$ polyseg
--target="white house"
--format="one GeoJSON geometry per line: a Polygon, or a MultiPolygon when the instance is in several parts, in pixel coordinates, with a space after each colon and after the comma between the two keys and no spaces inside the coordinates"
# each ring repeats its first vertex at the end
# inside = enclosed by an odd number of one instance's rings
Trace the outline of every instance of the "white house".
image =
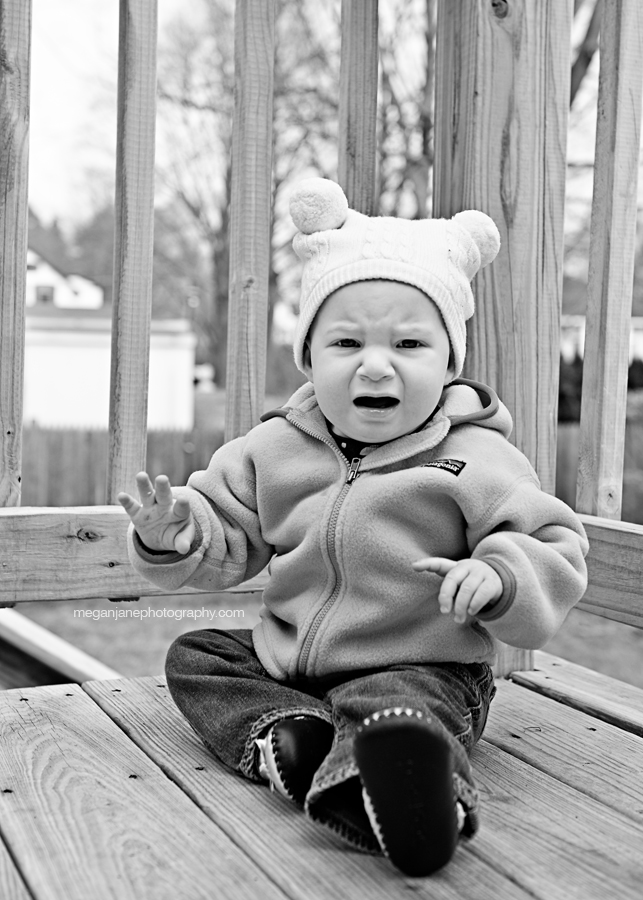
{"type": "Polygon", "coordinates": [[[79,275],[65,275],[33,250],[29,249],[27,260],[26,295],[27,308],[51,305],[58,308],[71,309],[101,309],[104,301],[104,293],[101,287],[91,280],[79,275]]]}
{"type": "MultiPolygon", "coordinates": [[[[576,356],[583,357],[585,340],[585,315],[563,315],[561,319],[561,353],[566,362],[572,362],[576,356]]],[[[633,316],[631,320],[631,326],[629,344],[629,359],[630,365],[634,359],[643,359],[643,317],[633,316]]]]}
{"type": "MultiPolygon", "coordinates": [[[[107,428],[109,415],[111,334],[111,310],[103,305],[103,289],[90,280],[77,275],[67,276],[30,249],[28,256],[26,333],[25,338],[25,379],[23,421],[27,424],[35,423],[42,427],[107,428]]],[[[148,404],[148,428],[190,430],[194,423],[194,371],[196,338],[187,319],[159,319],[152,322],[150,342],[150,374],[148,404]]]]}

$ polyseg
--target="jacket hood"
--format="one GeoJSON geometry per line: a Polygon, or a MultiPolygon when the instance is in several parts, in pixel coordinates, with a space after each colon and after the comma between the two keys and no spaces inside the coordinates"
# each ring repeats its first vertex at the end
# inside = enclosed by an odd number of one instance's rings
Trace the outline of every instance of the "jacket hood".
{"type": "MultiPolygon", "coordinates": [[[[494,390],[481,382],[461,378],[455,380],[445,388],[441,397],[439,413],[434,417],[432,422],[436,421],[437,415],[441,415],[449,419],[450,427],[468,424],[473,424],[498,431],[503,437],[508,438],[512,432],[513,424],[511,415],[494,390]]],[[[275,416],[286,416],[290,411],[296,409],[306,413],[316,404],[313,384],[309,382],[298,389],[281,409],[268,411],[261,418],[262,422],[275,416]]]]}
{"type": "Polygon", "coordinates": [[[493,389],[481,382],[465,379],[457,379],[445,388],[440,401],[442,412],[450,421],[452,427],[468,423],[474,424],[496,430],[506,438],[510,436],[513,426],[511,414],[493,389]]]}

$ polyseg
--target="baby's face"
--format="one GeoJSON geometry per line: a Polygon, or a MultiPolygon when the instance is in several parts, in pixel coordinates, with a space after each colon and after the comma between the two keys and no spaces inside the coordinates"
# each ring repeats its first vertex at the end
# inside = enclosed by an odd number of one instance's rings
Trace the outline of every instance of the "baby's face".
{"type": "Polygon", "coordinates": [[[369,443],[389,441],[413,431],[432,414],[444,387],[453,378],[453,368],[449,365],[450,343],[440,314],[434,303],[420,290],[410,285],[384,280],[354,282],[337,290],[324,301],[315,319],[309,340],[310,356],[305,371],[315,387],[316,397],[322,412],[333,425],[338,435],[369,443]]]}

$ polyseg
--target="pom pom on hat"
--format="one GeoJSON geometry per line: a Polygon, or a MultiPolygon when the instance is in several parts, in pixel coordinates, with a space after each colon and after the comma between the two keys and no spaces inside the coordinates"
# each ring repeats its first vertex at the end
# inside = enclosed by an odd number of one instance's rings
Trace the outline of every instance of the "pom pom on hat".
{"type": "Polygon", "coordinates": [[[348,211],[348,203],[342,188],[337,184],[327,179],[315,177],[303,180],[294,191],[290,199],[290,213],[294,223],[300,232],[308,235],[320,231],[340,228],[345,222],[348,211]]]}
{"type": "Polygon", "coordinates": [[[491,218],[478,210],[466,210],[456,214],[452,219],[469,233],[477,247],[481,258],[480,267],[484,267],[494,260],[500,250],[500,235],[497,227],[491,218]]]}
{"type": "Polygon", "coordinates": [[[359,281],[381,279],[409,284],[419,289],[436,305],[442,317],[452,349],[454,378],[461,374],[466,352],[466,322],[474,313],[474,302],[471,281],[480,268],[489,264],[496,256],[500,247],[500,236],[494,221],[484,213],[474,210],[461,211],[451,219],[406,220],[390,217],[369,217],[349,208],[344,191],[334,182],[321,178],[310,178],[301,182],[290,196],[290,212],[298,231],[293,240],[293,248],[303,264],[299,318],[293,345],[296,366],[306,374],[305,343],[315,317],[324,299],[341,287],[359,281]]]}

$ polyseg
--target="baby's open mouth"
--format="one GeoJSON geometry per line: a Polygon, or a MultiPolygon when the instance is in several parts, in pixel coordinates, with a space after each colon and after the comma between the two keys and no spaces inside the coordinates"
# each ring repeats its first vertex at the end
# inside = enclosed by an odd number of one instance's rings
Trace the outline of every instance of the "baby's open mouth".
{"type": "Polygon", "coordinates": [[[390,396],[359,396],[353,401],[356,406],[379,409],[390,408],[399,404],[399,400],[397,398],[390,396]]]}

